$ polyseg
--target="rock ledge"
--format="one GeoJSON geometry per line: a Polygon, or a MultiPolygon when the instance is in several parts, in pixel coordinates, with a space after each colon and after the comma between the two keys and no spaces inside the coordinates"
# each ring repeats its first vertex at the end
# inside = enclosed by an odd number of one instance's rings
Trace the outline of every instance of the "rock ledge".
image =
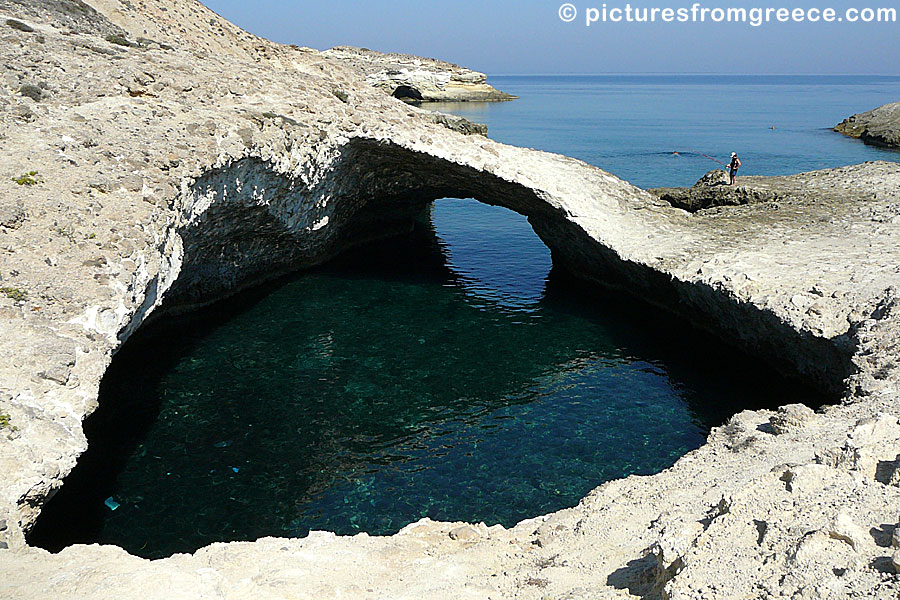
{"type": "Polygon", "coordinates": [[[866,112],[853,115],[834,127],[834,130],[848,136],[860,139],[867,144],[900,149],[900,102],[894,102],[866,112]]]}

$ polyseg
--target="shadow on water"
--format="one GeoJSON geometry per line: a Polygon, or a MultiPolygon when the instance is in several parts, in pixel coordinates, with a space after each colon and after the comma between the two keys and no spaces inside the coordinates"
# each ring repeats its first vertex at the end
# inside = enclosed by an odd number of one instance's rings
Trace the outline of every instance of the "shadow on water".
{"type": "MultiPolygon", "coordinates": [[[[164,399],[158,390],[165,377],[206,338],[221,326],[254,309],[261,301],[288,285],[298,277],[333,274],[348,280],[383,278],[421,284],[452,279],[452,273],[445,265],[433,233],[418,225],[410,235],[368,245],[338,257],[325,266],[296,275],[289,275],[253,288],[228,299],[192,313],[172,315],[146,323],[116,354],[101,383],[100,406],[83,424],[90,445],[56,495],[47,503],[29,537],[30,544],[56,552],[75,543],[93,543],[99,540],[110,509],[104,502],[116,489],[116,481],[130,459],[156,422],[164,399]]],[[[195,544],[185,539],[183,549],[192,548],[195,544]]],[[[166,555],[150,552],[148,556],[166,555]]],[[[141,555],[141,548],[132,551],[141,555]]]]}
{"type": "Polygon", "coordinates": [[[766,362],[722,341],[706,331],[676,319],[656,306],[602,291],[555,268],[550,274],[544,302],[556,310],[596,319],[601,315],[611,336],[627,344],[629,361],[647,361],[663,370],[687,403],[696,423],[705,429],[723,424],[734,414],[743,410],[771,409],[790,403],[800,403],[815,408],[836,400],[810,389],[800,380],[787,377],[774,371],[766,362]]]}
{"type": "Polygon", "coordinates": [[[102,383],[100,408],[84,423],[90,446],[57,495],[46,505],[28,541],[54,552],[74,543],[115,543],[140,556],[157,557],[192,550],[215,541],[245,540],[267,535],[303,535],[311,529],[388,534],[421,517],[513,524],[520,519],[573,505],[600,482],[634,473],[656,473],[702,442],[707,431],[738,410],[799,402],[816,405],[820,399],[774,374],[764,365],[646,306],[589,289],[553,268],[535,299],[516,305],[473,286],[458,247],[437,235],[430,221],[423,221],[408,235],[354,251],[325,266],[254,289],[190,315],[167,317],[143,328],[117,354],[102,383]]]}

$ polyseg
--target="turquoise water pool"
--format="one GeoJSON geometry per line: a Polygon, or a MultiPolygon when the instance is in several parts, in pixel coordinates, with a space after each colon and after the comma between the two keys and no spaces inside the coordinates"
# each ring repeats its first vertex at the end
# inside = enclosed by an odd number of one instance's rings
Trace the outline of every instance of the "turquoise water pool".
{"type": "Polygon", "coordinates": [[[421,517],[514,525],[518,520],[573,505],[600,482],[630,474],[657,472],[702,443],[707,430],[740,408],[791,402],[804,394],[757,364],[690,329],[673,328],[662,315],[589,292],[552,270],[549,254],[520,215],[469,200],[441,200],[410,235],[358,251],[325,268],[289,278],[187,317],[171,319],[139,333],[115,359],[101,390],[102,410],[86,424],[92,445],[58,495],[50,502],[31,537],[32,543],[55,549],[74,542],[115,543],[138,555],[157,557],[223,540],[246,540],[268,535],[305,535],[310,529],[388,534],[421,517]]]}

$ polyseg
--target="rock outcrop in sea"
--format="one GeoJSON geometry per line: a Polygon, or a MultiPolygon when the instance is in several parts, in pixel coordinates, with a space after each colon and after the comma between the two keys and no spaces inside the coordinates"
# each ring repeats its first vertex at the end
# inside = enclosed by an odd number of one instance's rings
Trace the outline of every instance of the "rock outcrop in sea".
{"type": "Polygon", "coordinates": [[[894,102],[863,113],[852,115],[834,127],[834,130],[848,136],[858,138],[868,144],[900,149],[900,102],[894,102]]]}
{"type": "Polygon", "coordinates": [[[318,52],[274,44],[250,35],[191,0],[0,0],[0,414],[0,598],[77,598],[577,598],[896,597],[900,591],[900,406],[900,164],[874,163],[795,178],[819,186],[806,195],[762,181],[750,187],[787,191],[773,200],[687,212],[582,161],[456,132],[369,85],[355,69],[318,52]],[[402,231],[430,200],[444,196],[471,197],[523,213],[553,253],[555,264],[589,281],[639,297],[648,309],[693,321],[816,388],[834,403],[815,412],[784,396],[778,411],[742,411],[713,431],[706,444],[653,477],[634,476],[600,485],[573,508],[523,521],[513,528],[422,520],[387,538],[312,532],[309,537],[214,544],[192,553],[149,562],[113,546],[75,545],[55,555],[27,545],[25,535],[87,445],[81,422],[97,407],[99,386],[113,355],[148,318],[214,301],[280,273],[321,263],[353,245],[402,231]]]}
{"type": "Polygon", "coordinates": [[[885,162],[872,162],[863,164],[785,176],[738,176],[735,186],[730,186],[728,173],[720,169],[710,171],[691,187],[674,187],[654,188],[647,191],[674,206],[692,212],[719,207],[726,207],[769,202],[768,208],[787,206],[824,201],[838,203],[842,201],[862,203],[878,198],[881,178],[889,178],[895,169],[895,163],[885,162]]]}
{"type": "Polygon", "coordinates": [[[499,91],[488,84],[486,75],[458,65],[435,59],[395,53],[383,53],[367,49],[342,46],[323,51],[324,55],[342,62],[364,75],[367,82],[393,96],[410,103],[431,102],[477,102],[514,100],[515,96],[499,91]]]}

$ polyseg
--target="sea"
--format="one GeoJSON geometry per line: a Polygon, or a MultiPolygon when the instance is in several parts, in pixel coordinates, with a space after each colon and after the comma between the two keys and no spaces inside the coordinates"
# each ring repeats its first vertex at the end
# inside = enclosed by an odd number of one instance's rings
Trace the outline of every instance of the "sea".
{"type": "Polygon", "coordinates": [[[495,76],[488,83],[520,98],[508,103],[461,103],[428,105],[488,125],[490,138],[506,143],[565,154],[596,165],[642,188],[692,185],[705,173],[728,162],[732,151],[743,160],[739,175],[783,175],[876,160],[900,161],[900,151],[872,147],[833,132],[833,127],[847,117],[900,99],[900,77],[870,76],[722,75],[612,75],[602,76],[495,76]]]}

